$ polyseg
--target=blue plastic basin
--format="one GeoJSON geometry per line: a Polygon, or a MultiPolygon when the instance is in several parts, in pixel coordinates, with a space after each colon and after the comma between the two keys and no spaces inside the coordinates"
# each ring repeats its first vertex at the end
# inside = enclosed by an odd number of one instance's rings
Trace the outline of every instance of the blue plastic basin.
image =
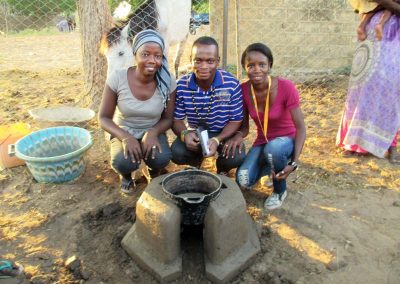
{"type": "Polygon", "coordinates": [[[61,183],[71,181],[77,179],[84,172],[85,164],[83,157],[85,153],[93,144],[92,138],[89,132],[85,129],[77,127],[64,126],[43,129],[39,131],[33,132],[17,141],[15,145],[15,153],[18,158],[25,160],[28,167],[33,176],[38,182],[49,183],[61,183]]]}

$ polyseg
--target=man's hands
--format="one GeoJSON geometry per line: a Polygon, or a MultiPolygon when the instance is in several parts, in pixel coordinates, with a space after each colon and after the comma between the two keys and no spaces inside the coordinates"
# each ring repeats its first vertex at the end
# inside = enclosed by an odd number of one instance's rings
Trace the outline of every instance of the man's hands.
{"type": "MultiPolygon", "coordinates": [[[[227,158],[231,157],[234,158],[237,148],[239,148],[239,153],[241,153],[242,146],[243,140],[242,136],[240,132],[238,132],[229,139],[223,144],[222,153],[221,153],[223,157],[227,158]]],[[[188,131],[184,136],[184,142],[188,150],[196,152],[200,150],[200,140],[197,135],[195,131],[188,131]]],[[[208,140],[207,146],[209,150],[209,154],[203,157],[209,157],[213,156],[217,153],[219,145],[220,145],[219,141],[217,137],[213,137],[208,140]]]]}
{"type": "Polygon", "coordinates": [[[237,148],[238,146],[239,150],[239,153],[241,153],[242,146],[243,142],[243,138],[240,132],[238,132],[234,135],[224,143],[224,144],[222,152],[223,157],[228,158],[230,155],[233,159],[237,148]]]}
{"type": "Polygon", "coordinates": [[[184,143],[185,143],[188,150],[193,151],[198,151],[200,146],[200,142],[198,137],[195,131],[188,131],[184,136],[184,143]]]}
{"type": "Polygon", "coordinates": [[[204,157],[209,157],[214,156],[217,151],[219,145],[219,141],[218,139],[214,137],[215,138],[211,138],[208,140],[208,144],[207,146],[209,150],[209,154],[204,157]]]}

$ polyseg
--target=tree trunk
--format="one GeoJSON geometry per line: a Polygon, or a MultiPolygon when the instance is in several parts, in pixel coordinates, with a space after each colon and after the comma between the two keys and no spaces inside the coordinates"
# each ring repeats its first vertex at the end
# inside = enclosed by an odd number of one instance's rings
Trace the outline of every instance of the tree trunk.
{"type": "Polygon", "coordinates": [[[106,0],[76,0],[79,18],[81,39],[81,46],[84,78],[85,82],[86,94],[88,105],[96,111],[101,99],[101,96],[106,78],[107,63],[105,57],[99,52],[100,48],[102,35],[110,29],[112,24],[112,19],[110,9],[106,0]]]}

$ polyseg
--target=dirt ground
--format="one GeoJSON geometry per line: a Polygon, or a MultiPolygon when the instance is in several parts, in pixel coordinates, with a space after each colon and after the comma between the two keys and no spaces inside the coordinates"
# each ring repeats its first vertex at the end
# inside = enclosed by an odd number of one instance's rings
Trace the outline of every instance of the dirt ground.
{"type": "MultiPolygon", "coordinates": [[[[391,165],[387,160],[370,156],[345,158],[340,157],[335,146],[335,138],[346,94],[347,76],[332,75],[311,79],[299,85],[308,136],[301,158],[301,164],[297,172],[289,178],[287,198],[282,208],[271,212],[263,212],[263,202],[271,190],[259,185],[251,192],[243,192],[251,215],[261,227],[261,251],[252,265],[231,282],[238,283],[400,283],[400,167],[391,165]]],[[[147,185],[144,179],[139,185],[139,189],[132,197],[119,194],[117,176],[109,166],[108,147],[96,121],[92,121],[87,127],[93,133],[94,145],[87,153],[87,168],[83,176],[76,182],[58,185],[37,183],[25,166],[0,171],[0,257],[15,260],[24,266],[29,280],[3,281],[9,283],[27,282],[38,283],[157,283],[154,278],[140,267],[121,249],[120,240],[135,221],[135,203],[147,185]],[[74,269],[69,269],[63,264],[70,256],[76,256],[81,263],[74,269]]],[[[34,107],[62,104],[80,104],[83,95],[82,76],[80,69],[79,40],[77,33],[46,36],[0,37],[0,125],[22,121],[37,126],[26,111],[34,107]]],[[[184,271],[182,277],[174,283],[209,283],[205,277],[202,250],[201,230],[184,233],[182,242],[184,271]]],[[[214,172],[214,165],[209,161],[203,168],[214,172]]],[[[167,170],[176,171],[177,167],[171,163],[167,170]]],[[[248,140],[254,138],[254,131],[248,140]]]]}

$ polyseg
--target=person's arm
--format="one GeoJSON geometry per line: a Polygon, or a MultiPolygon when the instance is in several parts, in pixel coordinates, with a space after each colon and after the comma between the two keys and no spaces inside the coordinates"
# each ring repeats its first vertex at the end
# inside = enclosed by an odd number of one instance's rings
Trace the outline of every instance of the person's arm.
{"type": "MultiPolygon", "coordinates": [[[[297,90],[294,84],[290,83],[285,85],[286,87],[286,93],[287,97],[286,102],[286,106],[290,113],[293,122],[296,129],[296,133],[294,141],[294,147],[293,154],[291,158],[291,162],[298,162],[306,137],[306,130],[303,116],[300,105],[300,98],[297,90]]],[[[295,166],[290,165],[286,165],[283,170],[277,173],[274,173],[274,178],[278,180],[282,180],[287,178],[289,174],[295,170],[295,166]]]]}
{"type": "Polygon", "coordinates": [[[375,2],[386,9],[390,11],[398,16],[400,16],[400,4],[392,0],[372,0],[375,2]]]}
{"type": "Polygon", "coordinates": [[[238,81],[235,89],[232,91],[229,104],[229,121],[218,135],[209,140],[208,146],[210,151],[210,153],[208,156],[214,155],[220,143],[234,135],[236,131],[240,128],[243,118],[243,104],[241,87],[238,81]]]}
{"type": "Polygon", "coordinates": [[[186,116],[185,111],[185,105],[183,101],[183,98],[179,96],[179,91],[176,95],[175,106],[174,117],[173,122],[172,129],[175,134],[182,142],[186,144],[187,149],[192,151],[196,151],[200,148],[199,139],[195,131],[191,131],[189,132],[184,122],[186,116]]]}
{"type": "Polygon", "coordinates": [[[191,151],[196,151],[198,150],[200,146],[199,139],[195,131],[187,131],[186,125],[182,119],[177,119],[175,118],[173,122],[173,130],[176,135],[182,142],[186,144],[187,149],[191,151]],[[184,132],[182,134],[182,131],[186,131],[184,132]]]}
{"type": "Polygon", "coordinates": [[[107,84],[104,89],[102,99],[99,110],[98,117],[99,122],[102,129],[111,134],[111,136],[116,137],[121,141],[126,138],[129,138],[130,134],[119,127],[113,120],[113,118],[117,104],[117,95],[107,84]]]}
{"type": "Polygon", "coordinates": [[[298,108],[293,109],[290,111],[292,119],[294,123],[296,128],[296,132],[294,148],[294,152],[291,160],[297,163],[300,155],[302,151],[306,137],[306,129],[302,112],[300,107],[296,107],[298,108]]]}
{"type": "Polygon", "coordinates": [[[237,131],[238,131],[241,125],[242,121],[232,121],[228,122],[218,136],[215,137],[221,142],[232,136],[237,131]]]}
{"type": "Polygon", "coordinates": [[[157,135],[157,136],[165,132],[172,127],[173,118],[173,114],[175,106],[175,101],[176,91],[173,91],[170,95],[167,104],[167,106],[161,117],[160,121],[153,127],[157,135]]]}
{"type": "Polygon", "coordinates": [[[243,137],[242,138],[248,137],[247,136],[249,133],[249,113],[247,108],[245,106],[243,109],[243,120],[241,126],[238,131],[237,134],[239,134],[243,137]]]}
{"type": "Polygon", "coordinates": [[[222,142],[228,138],[233,136],[235,133],[239,128],[241,124],[241,121],[229,121],[225,126],[221,132],[216,136],[210,139],[209,139],[208,143],[209,153],[206,157],[213,156],[217,151],[217,149],[221,142],[222,142]]]}
{"type": "Polygon", "coordinates": [[[175,106],[175,101],[176,91],[174,91],[170,94],[167,106],[160,119],[153,127],[147,130],[142,139],[142,143],[143,153],[146,160],[152,152],[152,146],[156,146],[161,154],[162,151],[161,146],[158,140],[158,136],[166,131],[172,127],[173,118],[173,114],[175,106]]]}
{"type": "MultiPolygon", "coordinates": [[[[297,163],[303,148],[306,137],[306,130],[303,115],[300,106],[290,110],[290,113],[293,121],[295,125],[296,131],[293,156],[291,161],[293,161],[297,163]]],[[[295,170],[293,166],[288,165],[280,172],[275,174],[274,178],[278,180],[282,180],[287,178],[289,174],[295,170]]]]}
{"type": "Polygon", "coordinates": [[[243,120],[238,130],[229,139],[225,141],[223,151],[223,157],[228,157],[230,154],[233,158],[234,157],[235,151],[238,146],[239,152],[240,154],[241,152],[241,146],[245,137],[249,134],[249,114],[247,109],[244,105],[243,110],[243,120]]]}
{"type": "Polygon", "coordinates": [[[131,135],[127,132],[119,127],[113,120],[114,113],[117,105],[117,94],[106,84],[104,89],[98,117],[99,122],[102,129],[109,133],[114,137],[118,138],[122,142],[124,153],[125,158],[130,157],[133,162],[138,161],[142,158],[142,153],[139,142],[131,135]]]}
{"type": "Polygon", "coordinates": [[[172,129],[175,135],[179,138],[180,138],[181,134],[182,131],[187,129],[184,122],[185,114],[185,110],[184,112],[185,106],[183,100],[184,99],[180,97],[180,93],[176,92],[175,99],[175,104],[173,117],[174,117],[172,125],[172,129]]]}
{"type": "Polygon", "coordinates": [[[185,130],[187,130],[187,128],[183,120],[179,119],[174,119],[173,122],[172,129],[175,135],[179,138],[181,138],[181,132],[185,130]]]}

